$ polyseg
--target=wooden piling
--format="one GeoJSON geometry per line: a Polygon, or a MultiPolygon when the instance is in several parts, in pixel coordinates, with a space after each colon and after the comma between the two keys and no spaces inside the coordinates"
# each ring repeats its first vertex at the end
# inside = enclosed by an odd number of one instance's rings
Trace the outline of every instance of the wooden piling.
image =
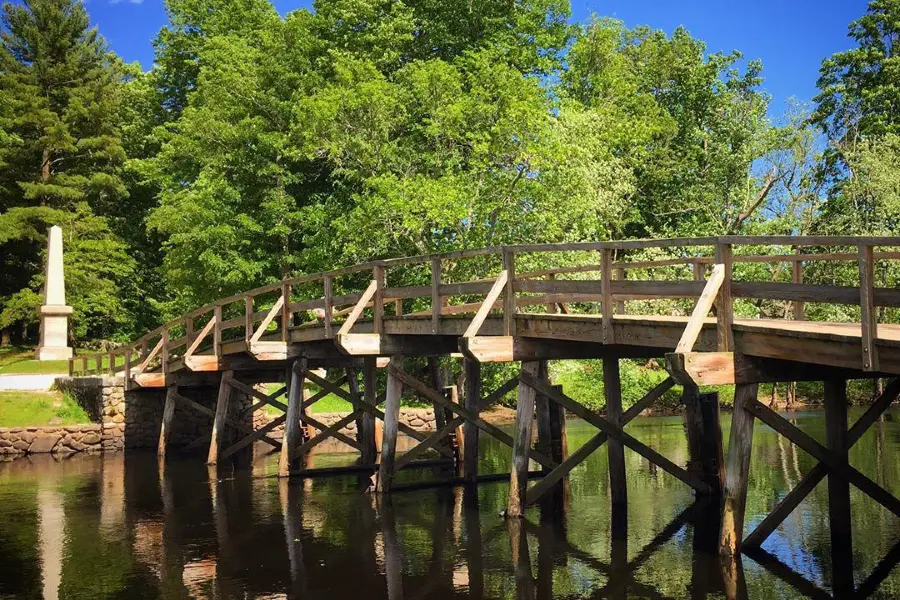
{"type": "Polygon", "coordinates": [[[724,556],[738,556],[742,539],[753,434],[754,416],[745,408],[757,399],[758,383],[736,385],[730,439],[726,464],[726,479],[723,493],[724,503],[721,532],[719,538],[719,553],[724,556]]]}
{"type": "MultiPolygon", "coordinates": [[[[533,387],[520,381],[518,388],[516,415],[516,421],[507,508],[506,517],[517,518],[524,516],[525,494],[527,489],[529,453],[531,445],[534,418],[536,393],[533,387]]],[[[535,377],[539,377],[540,367],[540,361],[522,362],[521,371],[535,377]]]]}
{"type": "Polygon", "coordinates": [[[696,475],[709,484],[714,493],[720,493],[724,483],[724,463],[721,431],[719,417],[719,408],[718,395],[714,393],[701,394],[696,386],[685,385],[683,390],[682,401],[684,408],[685,425],[689,454],[688,471],[696,475]]]}
{"type": "MultiPolygon", "coordinates": [[[[552,441],[551,419],[550,415],[551,409],[549,399],[541,394],[536,394],[535,407],[537,434],[536,450],[550,457],[552,441]]],[[[539,361],[539,369],[538,378],[545,382],[549,383],[548,361],[539,361]]],[[[549,473],[551,469],[542,465],[542,472],[549,473]]]]}
{"type": "MultiPolygon", "coordinates": [[[[619,362],[618,358],[603,358],[604,391],[606,402],[607,421],[622,427],[622,395],[619,362]]],[[[624,447],[619,439],[610,438],[607,443],[611,503],[616,504],[627,504],[627,493],[624,454],[624,447]]]]}
{"type": "MultiPolygon", "coordinates": [[[[466,357],[463,362],[464,374],[464,395],[463,404],[465,409],[478,416],[481,396],[481,363],[466,357]]],[[[478,442],[479,430],[475,424],[467,420],[463,426],[463,464],[462,469],[464,478],[470,481],[474,481],[478,474],[478,466],[479,446],[478,442]]]]}
{"type": "MultiPolygon", "coordinates": [[[[372,414],[365,412],[361,417],[358,429],[358,440],[362,448],[360,461],[364,464],[374,464],[377,456],[375,426],[375,420],[372,414]]],[[[371,406],[375,406],[377,402],[377,382],[376,361],[375,357],[365,357],[363,364],[363,402],[371,406]]]]}
{"type": "Polygon", "coordinates": [[[300,415],[302,411],[304,380],[304,373],[308,364],[304,357],[295,362],[291,370],[290,381],[288,388],[288,408],[286,412],[286,417],[279,464],[279,477],[288,477],[290,472],[293,452],[298,447],[301,437],[300,426],[300,415]]]}
{"type": "Polygon", "coordinates": [[[167,447],[168,437],[170,434],[174,418],[177,390],[177,386],[169,386],[167,390],[162,420],[159,437],[157,453],[160,458],[165,457],[167,447]]]}
{"type": "MultiPolygon", "coordinates": [[[[397,438],[399,430],[400,405],[402,390],[402,384],[399,378],[389,371],[387,381],[384,424],[380,463],[376,486],[376,491],[384,493],[390,491],[394,469],[396,453],[397,438]]],[[[396,355],[390,358],[391,366],[403,370],[403,356],[396,355]]]]}
{"type": "Polygon", "coordinates": [[[212,465],[217,464],[221,441],[225,432],[225,425],[228,415],[231,393],[230,381],[233,374],[231,371],[225,371],[221,377],[217,398],[216,409],[212,426],[209,451],[208,450],[207,464],[212,465]]]}
{"type": "MultiPolygon", "coordinates": [[[[850,597],[854,592],[850,495],[850,484],[848,479],[831,471],[828,476],[829,515],[832,562],[832,586],[835,597],[850,597]]],[[[827,448],[838,458],[845,462],[848,461],[849,442],[847,420],[847,389],[845,380],[824,381],[825,427],[825,439],[827,448]]]]}

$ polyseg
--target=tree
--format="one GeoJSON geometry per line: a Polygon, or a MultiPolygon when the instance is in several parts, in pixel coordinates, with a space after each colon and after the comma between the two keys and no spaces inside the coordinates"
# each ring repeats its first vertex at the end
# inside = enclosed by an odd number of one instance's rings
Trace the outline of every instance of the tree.
{"type": "Polygon", "coordinates": [[[896,231],[896,182],[892,182],[897,164],[897,137],[900,133],[900,88],[897,83],[900,72],[900,0],[872,0],[864,16],[850,24],[850,35],[858,44],[857,48],[838,53],[823,61],[818,82],[820,92],[815,99],[817,106],[810,122],[820,127],[829,142],[820,176],[827,193],[827,200],[818,224],[820,231],[865,234],[896,231]]]}
{"type": "Polygon", "coordinates": [[[850,24],[849,34],[858,44],[857,48],[838,53],[823,61],[818,82],[820,92],[814,99],[817,105],[811,121],[819,126],[834,145],[833,151],[839,153],[845,148],[850,148],[858,137],[876,137],[891,133],[900,134],[900,87],[896,84],[900,76],[900,0],[872,0],[865,15],[850,24]]]}
{"type": "Polygon", "coordinates": [[[118,292],[134,267],[121,241],[111,232],[103,216],[127,196],[120,174],[124,156],[117,120],[122,70],[119,60],[109,53],[104,40],[90,25],[82,3],[72,0],[29,0],[20,4],[5,3],[0,23],[0,102],[4,135],[0,136],[0,189],[0,241],[4,275],[0,288],[0,327],[36,321],[44,241],[48,225],[60,224],[68,234],[66,266],[77,272],[68,276],[68,299],[75,309],[74,318],[79,335],[101,336],[112,331],[112,326],[124,318],[118,292]],[[85,265],[84,278],[77,274],[79,264],[85,265]]]}
{"type": "Polygon", "coordinates": [[[757,61],[749,61],[742,72],[735,66],[742,57],[739,52],[707,54],[704,44],[679,27],[670,37],[642,26],[629,31],[621,22],[610,19],[594,20],[580,31],[567,58],[569,68],[561,74],[563,93],[609,123],[607,133],[615,152],[636,175],[632,215],[618,235],[646,237],[662,235],[739,233],[763,205],[777,175],[755,169],[756,163],[778,147],[779,135],[766,116],[769,99],[760,89],[762,65],[757,61]]]}

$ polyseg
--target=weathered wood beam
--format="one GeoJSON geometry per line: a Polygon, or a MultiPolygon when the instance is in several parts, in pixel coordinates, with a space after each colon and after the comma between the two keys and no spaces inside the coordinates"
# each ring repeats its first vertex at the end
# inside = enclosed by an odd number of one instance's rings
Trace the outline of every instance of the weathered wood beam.
{"type": "Polygon", "coordinates": [[[724,506],[722,524],[719,539],[719,555],[739,558],[742,537],[748,485],[754,421],[754,414],[750,412],[749,405],[756,400],[758,385],[754,383],[736,385],[730,438],[726,466],[726,479],[724,491],[724,506]]]}
{"type": "MultiPolygon", "coordinates": [[[[606,421],[620,428],[623,426],[622,419],[622,395],[619,360],[616,356],[603,359],[603,370],[604,392],[606,403],[606,421]]],[[[614,436],[607,442],[608,462],[608,470],[610,486],[610,496],[612,504],[627,505],[627,485],[625,467],[624,448],[620,440],[614,436]]]]}
{"type": "MultiPolygon", "coordinates": [[[[536,394],[535,389],[524,383],[519,383],[517,397],[515,434],[506,513],[506,517],[519,518],[524,517],[525,497],[527,489],[527,476],[529,455],[531,448],[536,394]]],[[[541,364],[537,361],[522,363],[520,374],[538,379],[541,364]]]]}
{"type": "Polygon", "coordinates": [[[569,411],[606,433],[608,437],[619,439],[622,443],[670,474],[701,493],[710,493],[710,489],[707,484],[625,432],[617,425],[611,423],[564,394],[525,373],[520,373],[520,379],[531,387],[546,395],[552,400],[561,404],[569,411]]]}
{"type": "Polygon", "coordinates": [[[280,425],[286,421],[286,413],[276,418],[257,430],[253,433],[246,436],[234,443],[219,454],[218,460],[223,460],[234,454],[257,441],[261,440],[280,425]]]}
{"type": "Polygon", "coordinates": [[[388,369],[384,424],[380,465],[376,482],[376,492],[390,492],[394,472],[397,438],[399,430],[399,420],[402,389],[404,381],[399,375],[402,371],[403,356],[393,356],[388,369]]]}
{"type": "Polygon", "coordinates": [[[305,358],[301,358],[293,364],[290,373],[290,382],[288,388],[288,408],[285,414],[286,418],[279,461],[279,477],[288,477],[291,470],[291,465],[294,449],[298,447],[301,438],[300,421],[302,410],[304,378],[307,368],[307,362],[305,358]]]}
{"type": "Polygon", "coordinates": [[[282,295],[277,299],[251,337],[249,341],[251,344],[259,341],[269,326],[279,314],[285,301],[285,297],[282,295]]]}
{"type": "MultiPolygon", "coordinates": [[[[362,410],[384,421],[385,417],[385,413],[377,409],[376,405],[372,405],[362,402],[359,398],[355,398],[345,390],[307,370],[306,377],[324,389],[328,389],[332,393],[352,404],[355,408],[362,410]]],[[[427,436],[400,421],[399,426],[400,432],[419,441],[424,441],[427,436]]],[[[454,459],[452,452],[446,449],[438,448],[438,450],[448,458],[454,459]]],[[[376,403],[380,403],[376,397],[376,403]]]]}
{"type": "MultiPolygon", "coordinates": [[[[848,480],[834,472],[828,474],[828,511],[830,530],[832,566],[832,586],[835,597],[848,597],[854,593],[850,487],[848,480]]],[[[848,415],[847,382],[843,380],[827,380],[824,387],[825,421],[825,433],[826,447],[834,457],[844,463],[849,463],[848,415]]]]}
{"type": "Polygon", "coordinates": [[[509,271],[503,270],[493,284],[490,290],[463,335],[464,338],[471,338],[476,336],[482,325],[490,312],[506,288],[509,277],[509,271]]]}
{"type": "Polygon", "coordinates": [[[175,386],[170,386],[167,390],[162,420],[158,442],[157,452],[157,456],[161,458],[165,456],[169,437],[174,420],[174,418],[177,389],[175,386]]]}
{"type": "MultiPolygon", "coordinates": [[[[310,450],[330,437],[334,437],[340,439],[346,443],[350,439],[340,434],[340,430],[355,420],[358,412],[354,411],[330,426],[326,426],[322,424],[314,425],[315,427],[320,428],[320,432],[298,447],[292,453],[292,459],[297,458],[309,452],[310,450]]],[[[355,442],[351,440],[351,445],[355,445],[355,442]]]]}
{"type": "MultiPolygon", "coordinates": [[[[602,446],[608,439],[607,433],[601,431],[576,450],[554,469],[529,489],[526,495],[526,505],[530,506],[540,500],[550,489],[598,448],[602,446]]],[[[673,379],[669,377],[655,387],[624,413],[622,419],[623,427],[661,398],[675,383],[673,379]]],[[[551,396],[550,400],[556,402],[555,397],[551,396]]],[[[558,394],[562,394],[561,390],[555,390],[558,394]]]]}
{"type": "Polygon", "coordinates": [[[212,427],[210,445],[207,458],[207,464],[212,465],[217,464],[219,448],[225,429],[225,422],[228,416],[232,386],[231,387],[233,372],[223,372],[221,377],[212,427]]]}
{"type": "Polygon", "coordinates": [[[707,317],[717,297],[725,276],[724,264],[717,264],[713,268],[709,278],[693,310],[692,314],[674,352],[682,354],[692,351],[707,317]]]}
{"type": "MultiPolygon", "coordinates": [[[[398,368],[392,363],[388,368],[388,372],[393,374],[405,385],[411,388],[422,397],[442,405],[458,415],[463,417],[468,421],[475,424],[478,428],[511,447],[515,446],[513,438],[497,427],[487,422],[468,410],[450,402],[440,394],[398,368]]],[[[554,467],[554,464],[546,455],[532,450],[529,457],[542,466],[554,467]]]]}
{"type": "Polygon", "coordinates": [[[834,456],[830,451],[771,409],[754,399],[748,406],[747,410],[780,434],[821,462],[825,463],[829,470],[829,474],[834,473],[846,479],[861,491],[896,515],[900,516],[900,500],[838,457],[834,456]]]}

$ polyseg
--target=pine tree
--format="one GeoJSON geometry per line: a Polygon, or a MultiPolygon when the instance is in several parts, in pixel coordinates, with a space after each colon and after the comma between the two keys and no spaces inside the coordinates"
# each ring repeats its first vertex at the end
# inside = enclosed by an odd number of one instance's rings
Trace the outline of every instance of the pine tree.
{"type": "Polygon", "coordinates": [[[26,0],[21,3],[5,3],[0,18],[0,214],[0,267],[5,275],[0,283],[0,327],[35,322],[40,289],[43,242],[48,225],[58,224],[68,233],[66,253],[68,297],[75,310],[74,320],[77,335],[104,335],[122,315],[118,288],[134,267],[123,242],[112,233],[104,215],[115,210],[127,194],[119,174],[125,159],[117,119],[124,69],[95,28],[90,28],[87,14],[80,0],[26,0]]]}

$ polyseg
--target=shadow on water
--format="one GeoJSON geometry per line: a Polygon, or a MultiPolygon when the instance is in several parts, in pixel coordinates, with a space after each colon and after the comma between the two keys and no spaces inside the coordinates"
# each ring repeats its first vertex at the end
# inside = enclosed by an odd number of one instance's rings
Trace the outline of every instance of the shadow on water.
{"type": "MultiPolygon", "coordinates": [[[[853,495],[853,561],[838,562],[830,548],[826,490],[817,488],[760,550],[727,564],[716,553],[719,511],[717,501],[694,501],[691,491],[638,456],[627,454],[628,507],[610,507],[605,452],[595,454],[525,519],[505,521],[498,516],[506,502],[507,483],[435,488],[378,496],[366,493],[367,477],[350,475],[286,481],[271,477],[277,456],[210,470],[197,459],[171,458],[163,466],[150,454],[78,456],[63,461],[41,456],[0,465],[0,598],[350,598],[418,600],[428,598],[693,598],[830,598],[837,580],[853,582],[856,598],[893,598],[900,592],[900,530],[896,519],[860,495],[853,495]]],[[[748,507],[748,531],[813,466],[813,461],[762,427],[755,436],[748,507]]],[[[890,457],[900,444],[900,426],[882,422],[855,447],[850,461],[895,494],[900,486],[900,468],[890,457]]],[[[679,419],[643,419],[630,428],[637,437],[683,465],[687,452],[679,419]]],[[[509,464],[508,450],[483,439],[482,473],[503,471],[509,464]]],[[[795,423],[814,437],[823,435],[820,414],[794,414],[795,423]]],[[[570,448],[575,449],[591,435],[591,429],[574,422],[569,426],[570,448]]],[[[407,481],[434,479],[442,473],[431,469],[403,474],[407,481]]],[[[316,466],[347,464],[347,455],[319,455],[316,466]]]]}

